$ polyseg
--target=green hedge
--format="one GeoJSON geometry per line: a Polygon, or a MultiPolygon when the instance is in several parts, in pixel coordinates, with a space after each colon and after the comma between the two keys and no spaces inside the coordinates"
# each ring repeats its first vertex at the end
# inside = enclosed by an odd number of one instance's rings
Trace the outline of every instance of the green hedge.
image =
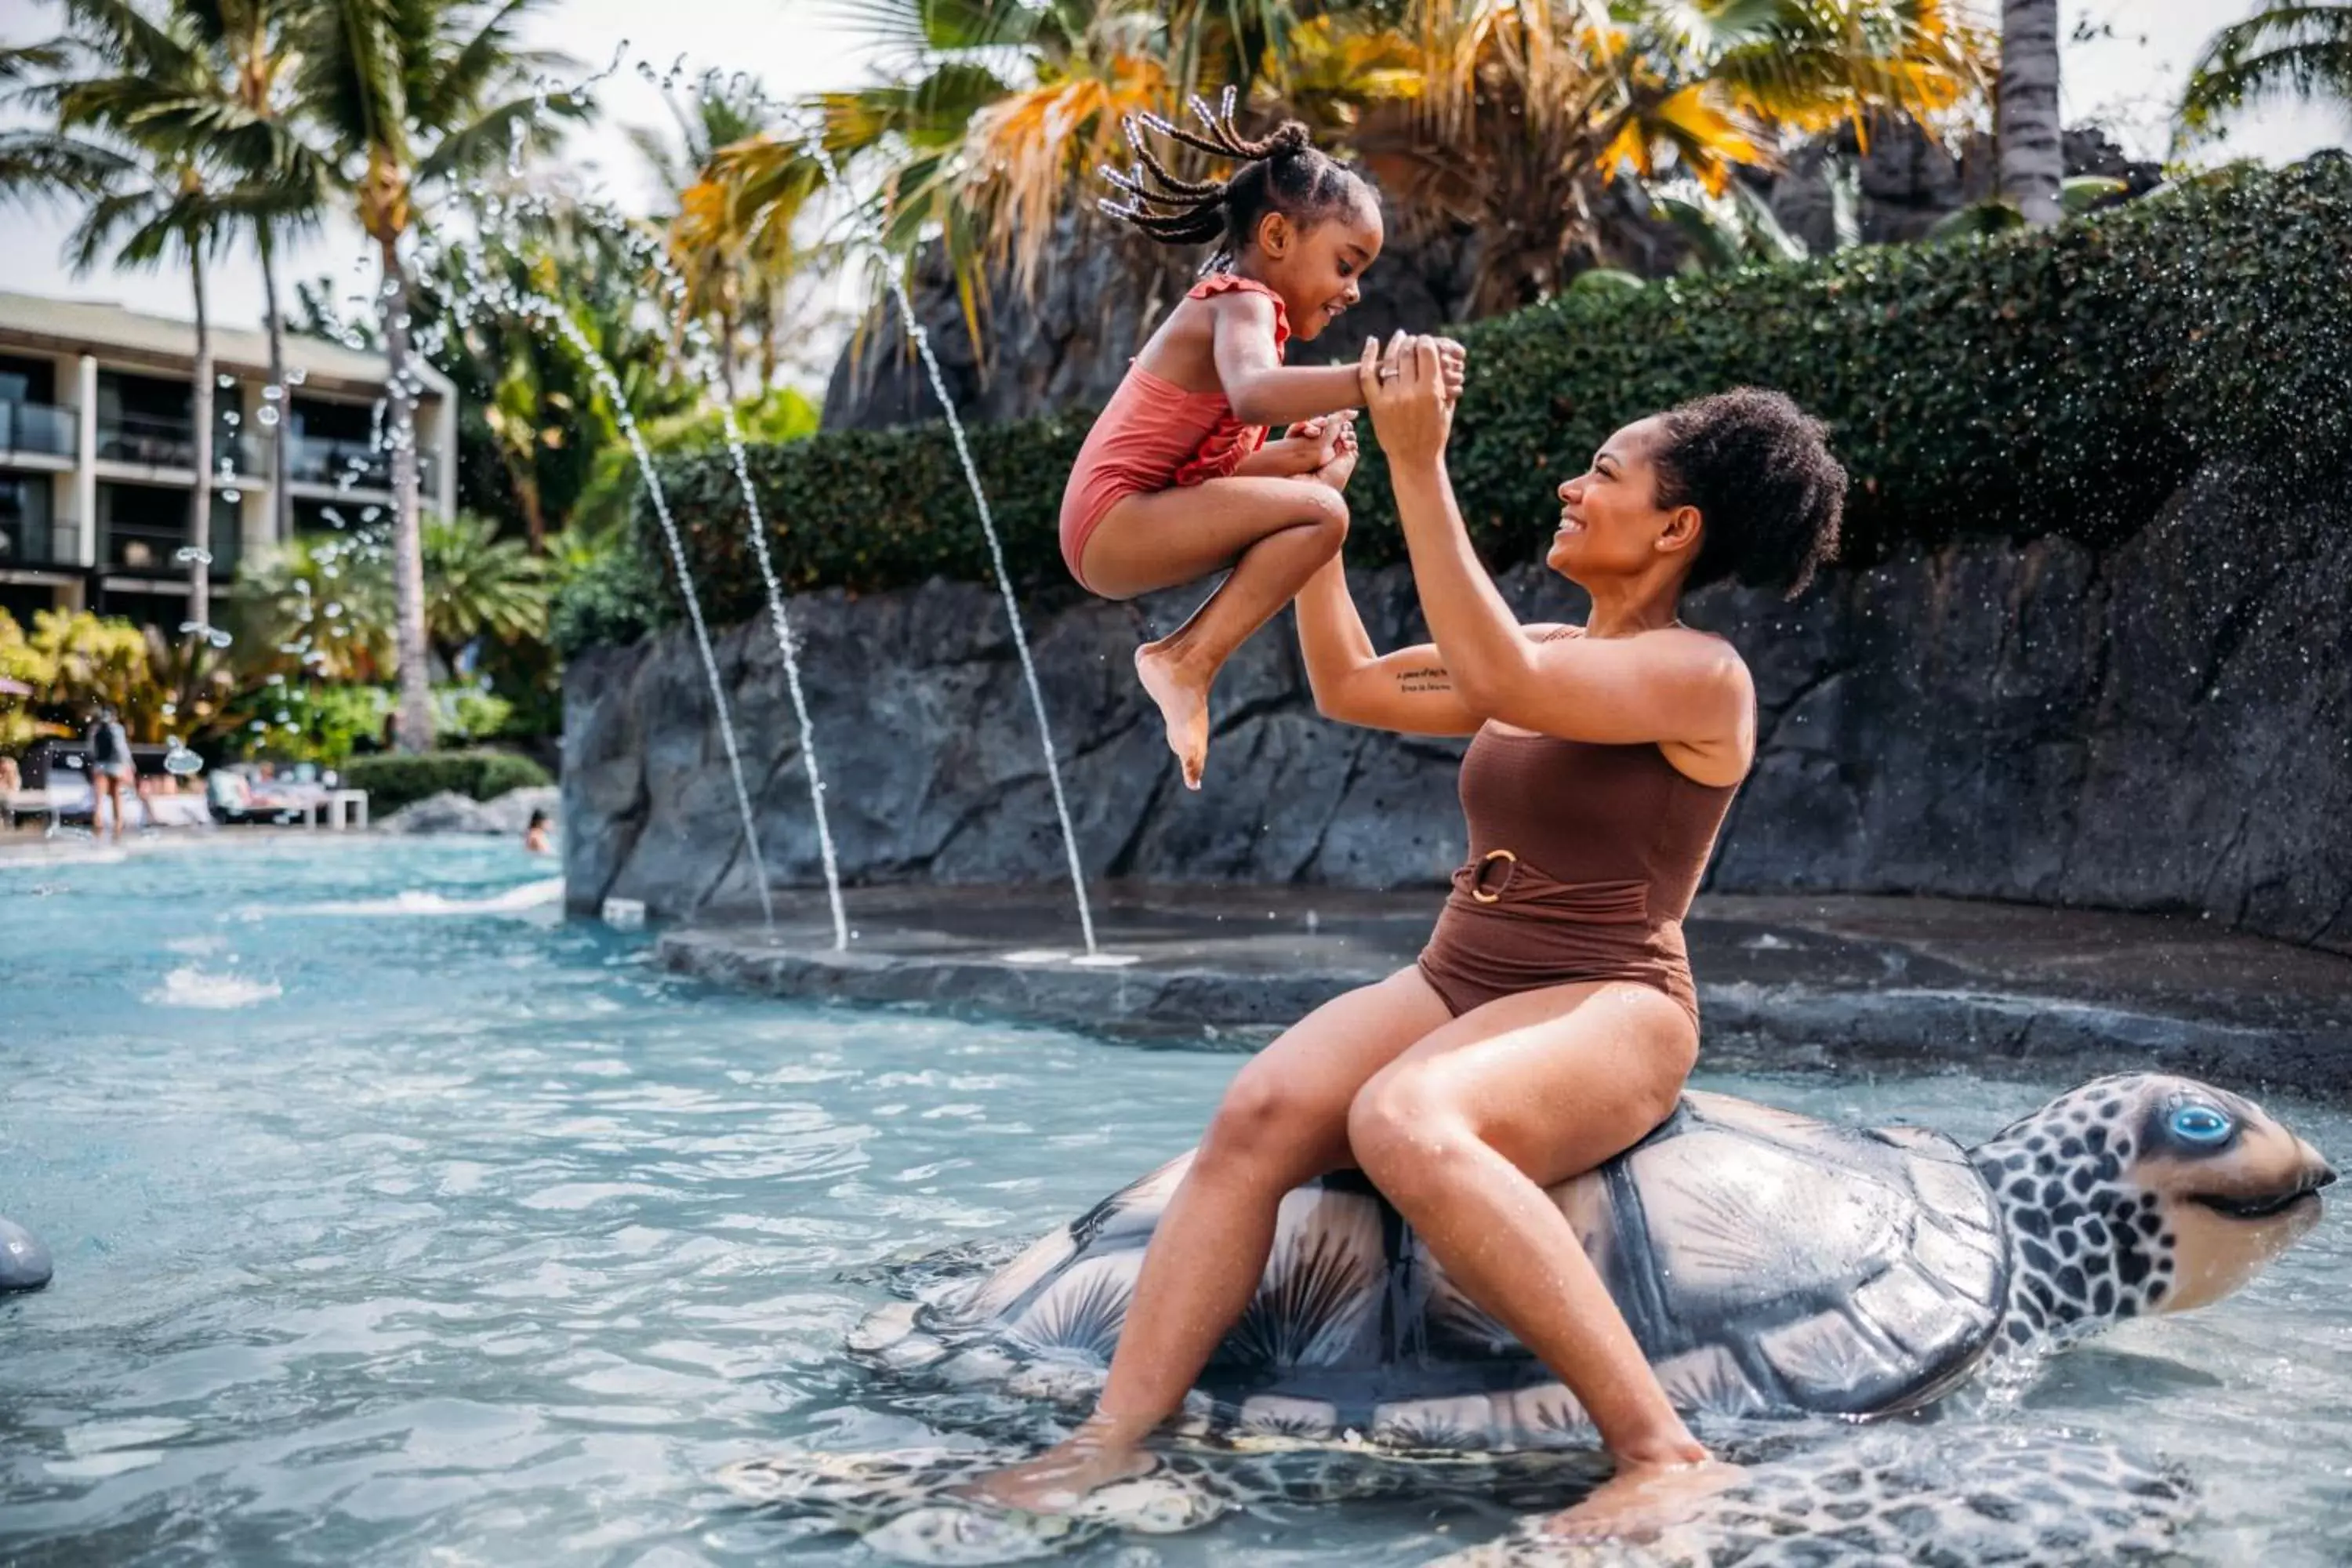
{"type": "MultiPolygon", "coordinates": [[[[1473,536],[1494,566],[1532,557],[1555,525],[1549,492],[1619,424],[1684,399],[1741,383],[1780,387],[1831,422],[1853,479],[1848,560],[1977,533],[2110,542],[2143,523],[2204,457],[2235,455],[2264,460],[2284,483],[2341,469],[2352,447],[2352,161],[2331,152],[2282,172],[2238,167],[2043,232],[1859,250],[1827,260],[1564,298],[1463,329],[1473,373],[1457,418],[1451,468],[1473,536]]],[[[932,425],[892,433],[834,433],[749,454],[781,576],[790,588],[885,589],[931,576],[986,580],[986,548],[946,429],[932,425]]],[[[1017,578],[1026,587],[1066,583],[1055,533],[1062,487],[1088,421],[1081,415],[977,427],[970,438],[1017,578]]],[[[709,616],[721,624],[749,618],[762,603],[734,477],[723,457],[673,460],[663,473],[709,616]]],[[[1376,451],[1352,483],[1350,560],[1369,565],[1402,557],[1391,502],[1376,451]]],[[[573,626],[623,641],[664,607],[609,596],[573,626]]],[[[669,582],[658,539],[641,524],[641,547],[669,582]]]]}
{"type": "Polygon", "coordinates": [[[552,782],[546,771],[532,759],[510,752],[483,749],[404,754],[390,753],[352,758],[340,772],[342,786],[368,791],[371,815],[380,816],[435,794],[451,790],[483,802],[517,788],[544,786],[552,782]]]}

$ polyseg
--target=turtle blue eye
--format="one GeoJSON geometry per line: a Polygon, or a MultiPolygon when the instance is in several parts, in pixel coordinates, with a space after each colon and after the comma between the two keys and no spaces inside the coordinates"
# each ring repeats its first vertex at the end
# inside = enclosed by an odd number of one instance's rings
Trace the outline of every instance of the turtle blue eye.
{"type": "Polygon", "coordinates": [[[2185,1141],[2195,1143],[2217,1143],[2228,1137],[2232,1126],[2230,1119],[2212,1108],[2200,1105],[2188,1105],[2177,1109],[2171,1113],[2170,1127],[2172,1132],[2185,1141]]]}

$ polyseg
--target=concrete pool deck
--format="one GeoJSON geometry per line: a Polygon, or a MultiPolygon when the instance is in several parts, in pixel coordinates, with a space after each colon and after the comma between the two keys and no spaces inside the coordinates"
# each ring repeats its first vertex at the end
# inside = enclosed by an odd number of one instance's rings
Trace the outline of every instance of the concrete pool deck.
{"type": "MultiPolygon", "coordinates": [[[[1849,1064],[1894,1069],[1984,1063],[2000,1068],[2163,1068],[2238,1084],[2352,1095],[2352,957],[2223,931],[2195,920],[1906,897],[1703,897],[1686,927],[1700,991],[1708,1065],[1750,1067],[1849,1064]]],[[[1125,1037],[1254,1048],[1326,998],[1412,961],[1441,900],[1431,889],[1386,895],[1307,887],[1107,887],[1095,889],[1099,947],[1127,963],[1082,966],[1076,919],[1066,889],[910,886],[850,891],[851,950],[835,952],[823,897],[798,894],[780,907],[776,927],[712,922],[662,931],[655,961],[670,971],[791,998],[923,1005],[1125,1037]]]]}

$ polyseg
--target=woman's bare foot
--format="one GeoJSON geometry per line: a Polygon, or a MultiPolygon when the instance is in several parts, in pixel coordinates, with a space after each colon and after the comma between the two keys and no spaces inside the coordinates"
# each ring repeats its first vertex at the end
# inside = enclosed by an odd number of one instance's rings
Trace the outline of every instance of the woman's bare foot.
{"type": "Polygon", "coordinates": [[[1179,653],[1162,642],[1144,645],[1136,651],[1135,665],[1140,682],[1163,716],[1168,744],[1181,763],[1186,788],[1197,791],[1201,784],[1209,737],[1209,680],[1194,674],[1179,653]]]}
{"type": "Polygon", "coordinates": [[[1061,1513],[1072,1510],[1089,1494],[1109,1484],[1150,1471],[1155,1462],[1150,1453],[1129,1447],[1074,1439],[1021,1464],[998,1470],[972,1484],[967,1490],[974,1499],[1035,1513],[1061,1513]]]}
{"type": "Polygon", "coordinates": [[[1705,1500],[1736,1485],[1744,1473],[1739,1467],[1708,1458],[1693,1462],[1664,1464],[1621,1464],[1613,1475],[1576,1505],[1543,1523],[1542,1533],[1550,1538],[1586,1542],[1610,1538],[1642,1538],[1653,1536],[1691,1518],[1705,1500]]]}

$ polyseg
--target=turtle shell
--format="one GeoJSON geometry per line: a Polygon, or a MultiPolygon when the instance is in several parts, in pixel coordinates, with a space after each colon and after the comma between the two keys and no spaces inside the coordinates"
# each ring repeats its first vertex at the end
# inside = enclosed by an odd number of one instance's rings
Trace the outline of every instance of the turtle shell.
{"type": "MultiPolygon", "coordinates": [[[[1921,1406],[1966,1378],[1990,1345],[2009,1293],[2008,1251],[1994,1200],[1956,1142],[1923,1128],[1850,1129],[1721,1095],[1690,1092],[1669,1121],[1609,1164],[1551,1189],[1677,1405],[1699,1415],[1881,1415],[1921,1406]]],[[[1250,1306],[1217,1350],[1186,1408],[1193,1430],[1337,1438],[1350,1433],[1414,1448],[1544,1446],[1589,1441],[1592,1432],[1577,1400],[1498,1323],[1460,1292],[1395,1211],[1356,1173],[1338,1173],[1285,1196],[1269,1267],[1250,1306]]],[[[861,1358],[906,1378],[1086,1404],[1115,1347],[1151,1232],[1192,1156],[1184,1156],[1123,1190],[980,1280],[940,1279],[928,1300],[876,1313],[852,1342],[861,1358]]]]}

